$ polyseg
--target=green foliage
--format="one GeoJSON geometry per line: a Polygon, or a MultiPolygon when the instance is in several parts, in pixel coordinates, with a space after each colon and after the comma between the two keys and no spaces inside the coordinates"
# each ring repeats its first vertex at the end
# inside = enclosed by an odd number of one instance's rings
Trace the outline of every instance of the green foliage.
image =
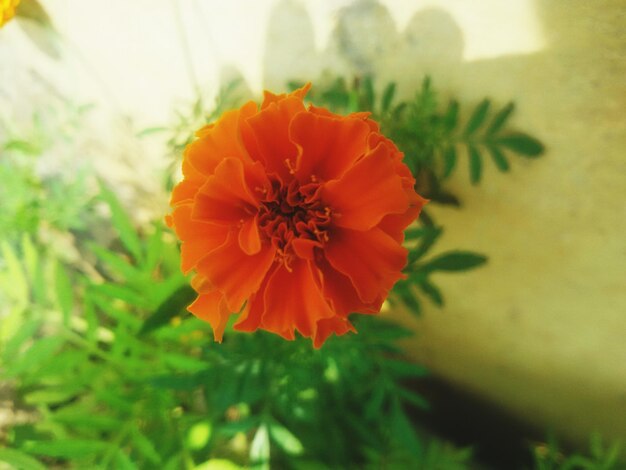
{"type": "Polygon", "coordinates": [[[622,469],[626,463],[626,455],[622,450],[620,443],[615,442],[607,447],[598,434],[593,434],[590,439],[588,454],[577,453],[570,455],[566,455],[560,450],[559,446],[554,437],[550,437],[547,443],[536,444],[533,448],[534,466],[535,470],[615,470],[622,469]]]}
{"type": "MultiPolygon", "coordinates": [[[[242,334],[229,329],[221,346],[211,341],[206,324],[188,314],[185,308],[196,295],[180,271],[179,249],[173,236],[160,222],[139,228],[112,191],[101,183],[97,197],[83,197],[79,183],[58,178],[55,183],[37,176],[36,161],[52,143],[11,131],[2,145],[9,158],[0,163],[0,179],[15,186],[8,192],[11,210],[1,212],[7,225],[18,230],[0,232],[0,287],[0,294],[11,307],[0,321],[0,378],[10,386],[15,410],[26,413],[28,419],[16,419],[0,439],[0,461],[21,468],[150,468],[203,470],[237,468],[379,468],[454,469],[468,468],[472,452],[440,442],[415,425],[410,413],[430,405],[408,385],[427,374],[426,368],[406,361],[397,342],[410,336],[407,330],[369,315],[354,319],[359,334],[329,339],[321,350],[312,350],[309,340],[286,341],[269,333],[242,334]],[[42,225],[77,233],[93,223],[115,235],[109,245],[88,241],[78,243],[82,263],[67,263],[37,238],[42,225]],[[107,220],[95,220],[89,209],[96,203],[108,208],[107,220]],[[52,204],[56,200],[67,215],[59,217],[52,204]]],[[[314,91],[313,101],[339,112],[372,111],[387,133],[396,139],[416,177],[418,191],[442,203],[459,203],[442,185],[456,168],[461,147],[467,149],[472,182],[481,179],[484,152],[489,151],[499,169],[509,169],[508,153],[534,157],[543,149],[537,141],[521,134],[505,131],[512,104],[492,114],[490,101],[484,101],[463,121],[458,103],[453,100],[442,113],[428,80],[413,101],[396,103],[396,86],[392,82],[378,93],[371,79],[365,78],[348,87],[343,79],[314,91]]],[[[394,287],[389,301],[402,302],[418,313],[424,296],[440,307],[445,299],[435,280],[439,274],[471,270],[485,263],[485,256],[461,250],[432,253],[444,230],[424,211],[419,221],[405,233],[409,256],[405,279],[394,287]]],[[[188,112],[180,113],[174,128],[147,128],[140,137],[167,130],[169,152],[177,156],[197,129],[240,101],[235,84],[223,90],[212,113],[205,112],[199,99],[188,112]]],[[[166,185],[171,186],[173,171],[168,171],[166,185]]]]}

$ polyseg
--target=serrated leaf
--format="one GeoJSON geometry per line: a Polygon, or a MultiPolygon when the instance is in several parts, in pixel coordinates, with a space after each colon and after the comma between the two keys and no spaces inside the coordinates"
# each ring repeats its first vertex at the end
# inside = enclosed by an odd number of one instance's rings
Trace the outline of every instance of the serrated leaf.
{"type": "Polygon", "coordinates": [[[70,410],[64,408],[51,415],[51,420],[55,422],[74,427],[89,429],[94,429],[104,431],[109,431],[119,429],[123,423],[118,419],[100,414],[96,414],[87,410],[82,411],[70,410]]]}
{"type": "Polygon", "coordinates": [[[493,160],[496,166],[500,171],[505,172],[509,171],[509,165],[508,161],[504,155],[496,146],[490,145],[488,149],[493,160]]]}
{"type": "Polygon", "coordinates": [[[487,135],[493,135],[500,131],[510,116],[514,109],[514,103],[510,102],[497,113],[494,117],[489,127],[486,132],[487,135]]]}
{"type": "Polygon", "coordinates": [[[364,414],[367,420],[371,420],[378,416],[383,406],[388,390],[387,381],[380,380],[375,383],[373,392],[370,398],[367,403],[364,414]]]}
{"type": "Polygon", "coordinates": [[[419,283],[417,284],[422,291],[438,306],[442,307],[444,302],[443,297],[440,290],[433,284],[426,279],[424,279],[419,283]]]}
{"type": "Polygon", "coordinates": [[[287,454],[296,456],[303,454],[304,448],[300,440],[290,431],[279,423],[273,422],[269,426],[269,432],[271,437],[287,454]]]}
{"type": "Polygon", "coordinates": [[[478,184],[481,178],[482,172],[482,157],[477,147],[471,145],[468,147],[469,157],[469,162],[470,180],[473,185],[478,184]]]}
{"type": "Polygon", "coordinates": [[[463,271],[473,269],[483,264],[487,261],[487,257],[473,252],[457,251],[449,251],[431,260],[421,267],[422,270],[426,272],[441,271],[463,271]]]}
{"type": "Polygon", "coordinates": [[[466,126],[464,134],[467,136],[473,135],[483,124],[487,115],[490,105],[490,101],[487,99],[482,100],[472,114],[466,126]]]}
{"type": "Polygon", "coordinates": [[[103,184],[101,184],[101,197],[109,205],[113,225],[117,231],[123,244],[133,256],[137,262],[141,262],[142,258],[142,253],[141,242],[131,221],[115,194],[103,184]]]}
{"type": "Polygon", "coordinates": [[[442,178],[445,179],[449,177],[452,173],[456,165],[457,158],[457,154],[456,149],[454,145],[449,145],[444,149],[443,154],[443,165],[442,178]]]}
{"type": "Polygon", "coordinates": [[[385,88],[382,96],[381,103],[381,109],[382,113],[386,113],[390,109],[396,90],[396,82],[390,82],[385,88]]]}
{"type": "Polygon", "coordinates": [[[180,314],[195,298],[198,294],[188,285],[186,284],[180,287],[159,305],[154,314],[147,318],[140,329],[139,334],[146,334],[167,324],[174,317],[180,314]]]}
{"type": "Polygon", "coordinates": [[[0,463],[5,463],[18,470],[46,470],[46,467],[37,460],[29,455],[18,450],[6,448],[0,448],[0,463]]]}
{"type": "Polygon", "coordinates": [[[540,156],[544,151],[544,146],[540,141],[524,133],[515,133],[514,134],[510,134],[498,138],[495,142],[520,155],[532,158],[540,156]]]}
{"type": "Polygon", "coordinates": [[[101,295],[106,298],[113,299],[119,299],[133,306],[144,309],[150,308],[150,303],[144,296],[128,287],[121,285],[105,283],[103,284],[91,285],[90,290],[101,295]]]}
{"type": "Polygon", "coordinates": [[[26,441],[23,446],[23,450],[31,454],[40,455],[51,457],[68,458],[81,458],[93,455],[103,451],[108,447],[108,443],[100,440],[64,439],[58,439],[54,441],[26,441]]]}

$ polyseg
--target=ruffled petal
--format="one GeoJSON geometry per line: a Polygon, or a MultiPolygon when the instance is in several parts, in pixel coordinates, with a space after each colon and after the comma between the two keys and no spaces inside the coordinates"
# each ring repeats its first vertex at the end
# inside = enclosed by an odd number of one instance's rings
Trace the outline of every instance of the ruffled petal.
{"type": "Polygon", "coordinates": [[[299,151],[296,174],[301,184],[313,180],[326,181],[339,178],[367,151],[367,137],[370,132],[368,125],[360,119],[352,119],[348,118],[338,119],[310,113],[301,113],[296,116],[291,124],[290,133],[291,139],[298,147],[299,151]]]}
{"type": "Polygon", "coordinates": [[[336,269],[350,278],[361,299],[366,303],[372,303],[382,296],[386,296],[391,287],[402,277],[401,271],[406,264],[408,251],[382,230],[374,228],[366,232],[337,227],[333,232],[325,248],[325,254],[330,264],[336,269]]]}
{"type": "Polygon", "coordinates": [[[346,318],[336,316],[331,318],[319,320],[317,324],[316,334],[314,335],[313,342],[314,348],[319,349],[329,336],[333,333],[338,336],[344,335],[348,332],[357,332],[353,326],[346,318]]]}
{"type": "MultiPolygon", "coordinates": [[[[254,136],[255,148],[251,151],[263,162],[268,173],[278,175],[283,182],[290,180],[295,167],[297,151],[296,147],[289,137],[289,124],[297,114],[306,112],[301,100],[295,97],[289,97],[271,103],[256,115],[248,119],[247,123],[250,127],[254,136]]],[[[246,140],[247,145],[251,143],[246,140]]]]}
{"type": "Polygon", "coordinates": [[[206,176],[211,176],[224,158],[234,158],[244,161],[252,161],[241,137],[239,127],[240,120],[247,118],[256,113],[257,108],[255,102],[249,102],[239,109],[225,112],[219,120],[213,125],[206,127],[198,133],[198,139],[188,145],[183,156],[197,171],[206,176]]]}
{"type": "Polygon", "coordinates": [[[338,180],[327,183],[322,190],[322,198],[328,203],[332,210],[334,223],[340,226],[358,230],[368,230],[378,224],[382,218],[388,214],[402,213],[407,210],[409,201],[403,186],[403,181],[395,172],[394,163],[391,159],[387,147],[380,145],[378,147],[355,164],[338,180]]]}
{"type": "Polygon", "coordinates": [[[253,255],[246,254],[240,247],[236,233],[231,231],[226,242],[216,249],[207,254],[197,266],[198,273],[206,276],[216,288],[224,294],[229,308],[234,312],[239,312],[245,300],[258,290],[274,259],[275,249],[269,244],[262,246],[260,251],[253,255]]]}
{"type": "Polygon", "coordinates": [[[298,99],[301,101],[304,99],[311,87],[311,83],[308,83],[288,94],[285,93],[281,94],[275,94],[267,90],[264,91],[264,99],[260,109],[264,109],[271,104],[281,101],[289,97],[293,97],[298,99]]]}
{"type": "Polygon", "coordinates": [[[334,310],[338,315],[345,316],[351,313],[356,312],[365,314],[378,313],[384,300],[382,295],[377,298],[371,303],[367,303],[362,300],[350,278],[333,268],[323,256],[316,263],[322,274],[323,280],[323,292],[329,304],[331,304],[334,310]]]}
{"type": "Polygon", "coordinates": [[[264,329],[283,335],[293,332],[294,328],[304,336],[309,337],[315,333],[317,323],[320,319],[333,317],[334,313],[324,298],[314,274],[311,264],[304,260],[296,259],[288,270],[283,264],[277,269],[268,280],[264,295],[265,311],[262,318],[262,325],[264,329]]]}
{"type": "Polygon", "coordinates": [[[227,158],[216,167],[215,172],[200,189],[196,197],[194,206],[193,217],[219,224],[238,225],[247,219],[256,215],[258,206],[258,201],[248,187],[244,172],[244,166],[240,160],[233,158],[227,158]]]}
{"type": "Polygon", "coordinates": [[[224,243],[228,234],[228,227],[217,225],[198,220],[192,218],[192,213],[193,207],[189,204],[176,207],[171,215],[171,223],[182,242],[181,249],[181,268],[184,273],[189,272],[204,256],[224,243]]]}
{"type": "Polygon", "coordinates": [[[221,343],[228,320],[231,313],[227,307],[226,303],[222,294],[218,291],[214,291],[209,293],[199,295],[195,301],[186,309],[198,318],[209,323],[213,329],[215,342],[221,343]]]}

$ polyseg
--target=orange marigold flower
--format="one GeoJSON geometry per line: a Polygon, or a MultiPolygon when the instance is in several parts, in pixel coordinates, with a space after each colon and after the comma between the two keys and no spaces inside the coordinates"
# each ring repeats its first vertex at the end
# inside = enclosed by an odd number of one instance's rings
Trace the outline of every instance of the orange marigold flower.
{"type": "Polygon", "coordinates": [[[21,0],[0,0],[0,27],[7,23],[15,15],[15,11],[17,7],[21,0]]]}
{"type": "Polygon", "coordinates": [[[306,86],[292,93],[276,95],[266,91],[260,110],[255,102],[248,102],[239,109],[226,112],[220,119],[197,132],[197,139],[186,148],[182,165],[184,180],[174,188],[171,201],[173,212],[166,219],[182,241],[182,270],[196,272],[191,284],[200,296],[187,308],[196,316],[210,323],[216,340],[221,341],[230,313],[242,312],[233,328],[240,331],[266,330],[294,340],[294,331],[312,339],[317,349],[331,333],[342,335],[354,329],[347,317],[349,313],[377,314],[392,285],[400,279],[407,260],[407,250],[402,246],[404,229],[417,217],[425,201],[414,190],[414,180],[408,168],[402,161],[403,155],[391,141],[380,134],[378,126],[365,112],[341,117],[325,109],[302,104],[310,85],[306,86]]]}

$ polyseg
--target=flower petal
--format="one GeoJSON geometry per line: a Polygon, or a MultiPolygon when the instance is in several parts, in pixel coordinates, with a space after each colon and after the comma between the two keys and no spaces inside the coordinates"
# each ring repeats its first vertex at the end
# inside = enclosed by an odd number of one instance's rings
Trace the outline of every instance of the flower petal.
{"type": "Polygon", "coordinates": [[[210,176],[224,158],[235,158],[245,161],[251,161],[250,157],[241,137],[239,127],[240,120],[252,116],[257,110],[255,102],[249,102],[239,109],[225,112],[215,124],[207,127],[198,133],[199,138],[186,147],[184,157],[196,170],[206,176],[210,176]]]}
{"type": "Polygon", "coordinates": [[[245,300],[258,290],[274,259],[275,249],[269,244],[263,246],[259,252],[253,255],[246,254],[239,245],[238,238],[235,232],[231,231],[226,242],[221,246],[207,254],[197,266],[198,273],[206,276],[216,288],[224,294],[229,308],[234,312],[238,312],[245,300]]]}
{"type": "Polygon", "coordinates": [[[333,220],[336,225],[357,230],[368,230],[378,224],[382,218],[388,214],[403,213],[408,209],[408,198],[403,187],[402,178],[396,174],[393,162],[390,157],[387,147],[381,144],[370,153],[360,160],[338,180],[327,183],[322,190],[322,198],[330,205],[334,215],[333,220]]]}
{"type": "Polygon", "coordinates": [[[309,113],[298,114],[291,123],[290,134],[292,141],[298,146],[299,152],[297,164],[297,177],[302,182],[309,182],[312,177],[322,181],[334,179],[341,177],[367,149],[367,137],[370,132],[369,126],[362,120],[358,119],[330,117],[309,113]]]}
{"type": "Polygon", "coordinates": [[[188,204],[176,207],[171,215],[171,222],[178,236],[182,240],[181,251],[181,268],[184,273],[189,272],[204,256],[224,243],[228,233],[228,227],[217,225],[198,220],[192,218],[192,206],[188,204]]]}
{"type": "Polygon", "coordinates": [[[285,99],[289,97],[294,97],[302,101],[310,89],[311,87],[311,83],[308,83],[288,94],[275,94],[267,90],[264,91],[264,99],[260,109],[264,109],[273,103],[278,102],[285,99]]]}
{"type": "Polygon", "coordinates": [[[222,294],[218,291],[214,291],[209,293],[199,295],[193,303],[186,308],[198,318],[209,323],[213,329],[215,342],[221,343],[224,331],[231,313],[227,307],[222,294]]]}
{"type": "Polygon", "coordinates": [[[196,197],[194,206],[193,217],[219,224],[237,224],[255,215],[258,207],[258,202],[249,189],[247,183],[244,172],[244,166],[241,161],[235,158],[226,158],[216,168],[214,174],[208,178],[206,182],[200,189],[196,197]]]}
{"type": "Polygon", "coordinates": [[[258,253],[261,249],[261,241],[256,217],[249,217],[243,224],[239,232],[238,239],[239,245],[246,254],[251,255],[258,253]]]}
{"type": "Polygon", "coordinates": [[[348,331],[357,333],[352,324],[345,318],[336,316],[331,318],[319,320],[317,324],[316,334],[314,336],[314,340],[313,342],[314,348],[319,349],[329,336],[334,333],[338,336],[345,335],[348,331]]]}
{"type": "Polygon", "coordinates": [[[315,332],[317,323],[320,319],[333,317],[334,313],[324,298],[313,273],[311,264],[304,260],[296,259],[288,270],[283,264],[277,269],[268,280],[264,296],[265,310],[262,320],[262,325],[264,329],[283,335],[289,332],[293,332],[294,326],[304,337],[311,337],[315,332]]]}
{"type": "MultiPolygon", "coordinates": [[[[276,174],[284,181],[291,179],[291,173],[295,167],[297,148],[291,141],[289,137],[289,124],[298,113],[304,113],[305,109],[301,100],[295,97],[288,97],[284,99],[273,102],[257,114],[247,120],[247,123],[250,127],[255,138],[256,148],[250,150],[263,162],[268,173],[276,174]]],[[[246,144],[250,145],[247,139],[246,144]]]]}
{"type": "Polygon", "coordinates": [[[325,248],[326,257],[333,267],[350,278],[360,297],[366,303],[373,303],[381,296],[385,296],[391,288],[402,276],[401,271],[406,264],[408,251],[382,230],[374,228],[366,232],[337,227],[333,232],[325,248]]]}
{"type": "Polygon", "coordinates": [[[323,289],[325,297],[338,315],[345,316],[352,312],[365,313],[378,313],[384,300],[382,295],[377,298],[371,303],[367,303],[362,300],[350,278],[333,268],[325,258],[321,257],[317,262],[318,267],[322,273],[323,279],[323,289]]]}

